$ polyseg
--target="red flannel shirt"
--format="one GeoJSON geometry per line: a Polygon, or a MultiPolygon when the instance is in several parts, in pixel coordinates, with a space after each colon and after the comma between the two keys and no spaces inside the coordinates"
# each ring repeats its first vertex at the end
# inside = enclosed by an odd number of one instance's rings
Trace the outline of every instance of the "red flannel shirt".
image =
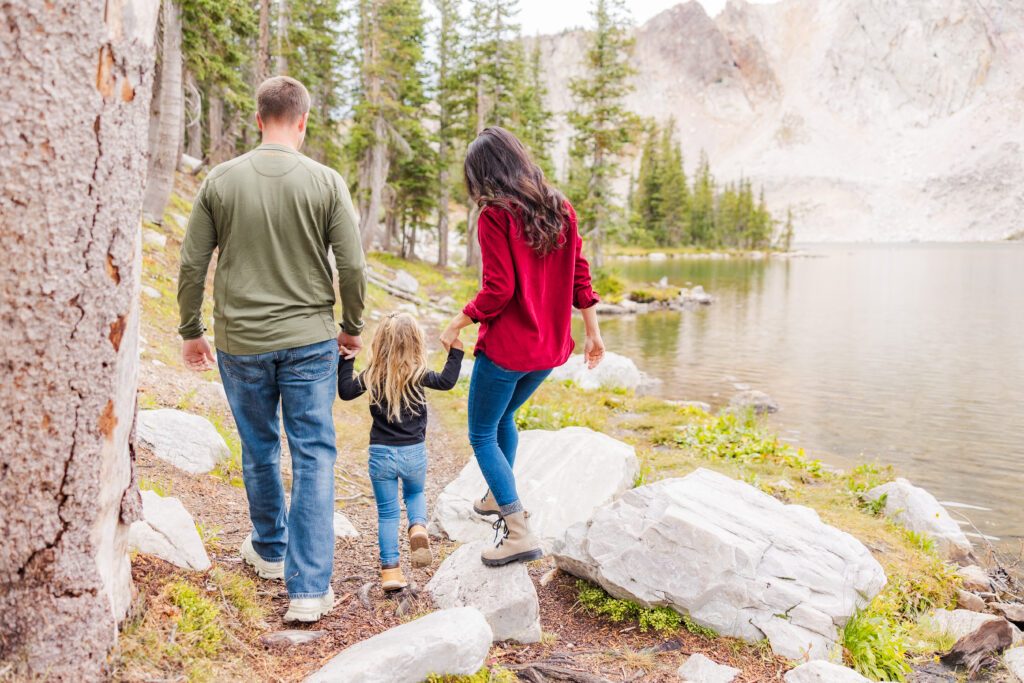
{"type": "Polygon", "coordinates": [[[483,283],[476,297],[464,307],[463,312],[474,321],[481,323],[476,350],[483,351],[491,361],[508,370],[525,371],[550,369],[565,363],[574,349],[571,327],[571,308],[585,309],[597,304],[598,298],[592,288],[589,265],[582,253],[582,243],[578,230],[575,212],[567,202],[569,217],[561,238],[562,246],[541,257],[525,241],[519,219],[505,210],[490,206],[483,209],[478,221],[478,238],[482,253],[483,283]]]}

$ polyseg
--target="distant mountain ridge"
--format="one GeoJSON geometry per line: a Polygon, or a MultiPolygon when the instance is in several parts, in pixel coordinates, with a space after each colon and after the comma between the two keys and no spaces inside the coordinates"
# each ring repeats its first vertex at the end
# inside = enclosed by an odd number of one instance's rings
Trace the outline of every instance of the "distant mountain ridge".
{"type": "MultiPolygon", "coordinates": [[[[629,108],[664,123],[673,117],[690,168],[702,147],[709,153],[713,172],[721,182],[746,176],[765,188],[768,204],[777,212],[793,206],[798,241],[925,241],[998,240],[1024,233],[1024,3],[1017,0],[784,0],[770,5],[734,0],[713,20],[695,0],[662,12],[635,30],[633,93],[628,97],[629,108]]],[[[556,164],[564,168],[571,130],[563,116],[573,105],[567,82],[580,73],[587,33],[577,30],[539,37],[550,108],[556,112],[556,164]]]]}

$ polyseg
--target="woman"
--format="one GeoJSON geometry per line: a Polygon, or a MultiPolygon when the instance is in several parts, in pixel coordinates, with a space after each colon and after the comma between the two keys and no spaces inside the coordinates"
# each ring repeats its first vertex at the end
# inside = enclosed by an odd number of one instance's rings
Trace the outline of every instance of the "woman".
{"type": "Polygon", "coordinates": [[[501,127],[489,127],[469,145],[464,165],[464,180],[470,196],[482,209],[477,227],[483,265],[482,288],[441,334],[441,342],[449,350],[463,327],[480,322],[468,402],[469,439],[489,490],[473,509],[483,516],[497,515],[498,543],[481,554],[484,565],[496,566],[539,559],[544,554],[527,525],[527,514],[519,500],[513,469],[518,439],[514,415],[554,368],[566,362],[575,347],[571,332],[572,306],[582,310],[586,330],[585,359],[591,369],[601,361],[604,351],[594,306],[599,301],[592,289],[588,262],[584,259],[574,211],[563,195],[548,182],[519,139],[501,127]]]}

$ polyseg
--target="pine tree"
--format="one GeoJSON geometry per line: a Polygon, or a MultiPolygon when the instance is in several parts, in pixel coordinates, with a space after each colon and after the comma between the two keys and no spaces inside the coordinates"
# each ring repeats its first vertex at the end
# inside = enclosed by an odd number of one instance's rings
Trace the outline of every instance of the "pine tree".
{"type": "Polygon", "coordinates": [[[630,211],[630,227],[635,239],[644,243],[664,244],[665,237],[663,221],[658,200],[661,193],[662,172],[660,164],[661,160],[656,142],[657,138],[657,128],[652,128],[648,131],[642,152],[640,168],[635,183],[631,188],[630,211]]]}
{"type": "Polygon", "coordinates": [[[539,39],[535,39],[528,60],[524,59],[525,52],[522,48],[513,52],[515,60],[513,71],[516,75],[516,85],[513,96],[514,108],[511,120],[507,122],[508,128],[521,139],[535,160],[549,178],[554,175],[554,167],[550,152],[552,143],[552,113],[546,109],[544,102],[547,92],[542,73],[539,39]]]}
{"type": "Polygon", "coordinates": [[[437,89],[436,93],[438,128],[437,136],[438,144],[438,211],[437,220],[438,254],[437,264],[442,267],[447,266],[449,247],[449,216],[451,200],[451,178],[459,134],[456,118],[459,114],[460,95],[464,88],[459,76],[463,46],[460,31],[462,20],[459,11],[460,0],[432,0],[439,15],[437,38],[437,89]]]}
{"type": "Polygon", "coordinates": [[[661,245],[678,245],[684,241],[688,233],[691,208],[691,197],[685,174],[683,153],[674,140],[674,120],[670,120],[663,132],[659,151],[660,167],[662,176],[655,197],[663,224],[663,235],[661,245]]]}
{"type": "Polygon", "coordinates": [[[702,149],[693,185],[693,195],[691,204],[689,230],[689,243],[695,245],[711,245],[716,237],[715,226],[715,182],[710,170],[709,160],[706,154],[702,149]]]}
{"type": "Polygon", "coordinates": [[[621,170],[617,157],[636,137],[639,127],[639,118],[624,107],[623,98],[631,89],[626,79],[634,72],[627,61],[634,41],[628,35],[628,25],[622,0],[595,0],[592,16],[596,24],[585,59],[586,76],[570,80],[570,89],[578,106],[567,115],[575,130],[570,149],[570,192],[582,231],[588,234],[593,251],[595,267],[603,264],[601,245],[610,230],[615,209],[611,183],[621,170]]]}

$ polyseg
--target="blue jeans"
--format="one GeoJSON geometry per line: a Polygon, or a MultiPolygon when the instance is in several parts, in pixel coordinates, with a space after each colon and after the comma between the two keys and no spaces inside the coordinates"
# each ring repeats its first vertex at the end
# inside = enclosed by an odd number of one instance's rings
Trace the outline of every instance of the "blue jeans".
{"type": "Polygon", "coordinates": [[[316,344],[261,354],[235,356],[220,351],[217,355],[221,378],[241,439],[243,476],[253,528],[252,543],[257,553],[268,562],[284,561],[285,579],[290,598],[318,598],[328,593],[333,569],[334,545],[333,517],[335,490],[333,469],[336,458],[335,433],[332,412],[337,383],[338,343],[333,339],[316,344]],[[283,412],[283,421],[292,460],[291,506],[287,508],[280,466],[281,448],[279,405],[283,412]]]}
{"type": "Polygon", "coordinates": [[[550,373],[551,369],[525,372],[506,370],[488,359],[482,352],[477,352],[473,368],[468,399],[468,429],[470,442],[482,473],[504,516],[523,509],[517,492],[513,469],[518,443],[518,434],[515,422],[515,412],[531,396],[550,373]]]}
{"type": "Polygon", "coordinates": [[[370,444],[368,467],[377,507],[378,519],[378,538],[381,565],[397,564],[400,558],[398,539],[401,512],[399,498],[399,479],[402,484],[402,496],[405,501],[409,526],[426,524],[426,504],[424,490],[428,459],[424,443],[405,446],[370,444]]]}

